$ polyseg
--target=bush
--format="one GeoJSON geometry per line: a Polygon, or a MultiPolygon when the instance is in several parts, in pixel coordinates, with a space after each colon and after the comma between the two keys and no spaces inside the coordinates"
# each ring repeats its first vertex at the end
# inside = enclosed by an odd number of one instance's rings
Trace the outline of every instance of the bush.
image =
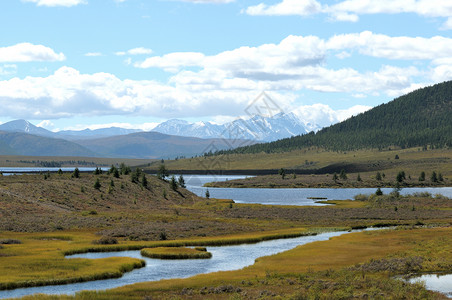
{"type": "Polygon", "coordinates": [[[101,186],[99,179],[97,177],[95,184],[94,183],[94,188],[99,190],[101,186]]]}
{"type": "Polygon", "coordinates": [[[91,243],[95,244],[106,245],[118,244],[118,242],[116,238],[108,237],[103,237],[98,240],[95,240],[91,243]]]}
{"type": "Polygon", "coordinates": [[[2,239],[1,241],[0,239],[0,244],[21,244],[23,243],[19,240],[15,239],[2,239]]]}
{"type": "Polygon", "coordinates": [[[359,201],[364,201],[368,200],[368,196],[364,194],[359,194],[354,196],[354,200],[359,201]]]}
{"type": "Polygon", "coordinates": [[[384,195],[383,194],[383,193],[379,187],[376,191],[375,195],[380,196],[384,195]]]}

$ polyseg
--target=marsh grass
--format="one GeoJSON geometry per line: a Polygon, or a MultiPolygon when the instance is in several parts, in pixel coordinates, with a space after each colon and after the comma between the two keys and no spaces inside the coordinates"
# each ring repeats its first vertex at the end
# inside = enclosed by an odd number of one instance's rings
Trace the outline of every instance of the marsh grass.
{"type": "Polygon", "coordinates": [[[64,255],[69,255],[86,253],[91,252],[112,252],[121,251],[140,250],[146,248],[171,247],[184,247],[207,246],[220,246],[246,244],[252,244],[264,241],[277,239],[292,238],[306,236],[316,235],[317,233],[313,231],[308,231],[305,229],[293,229],[289,230],[285,230],[260,233],[252,233],[240,235],[225,236],[219,237],[182,240],[143,242],[128,242],[123,244],[113,245],[108,245],[100,247],[94,247],[76,248],[64,251],[64,255]]]}
{"type": "MultiPolygon", "coordinates": [[[[310,243],[276,255],[259,258],[254,265],[236,271],[202,274],[186,279],[176,279],[134,284],[106,291],[78,293],[74,299],[179,299],[183,298],[198,299],[265,299],[269,298],[282,299],[350,299],[354,298],[367,299],[446,299],[441,294],[429,291],[421,284],[410,284],[393,278],[392,273],[404,272],[407,264],[416,267],[408,269],[422,272],[451,270],[452,262],[452,228],[384,230],[353,233],[333,238],[327,241],[310,243]],[[398,265],[389,272],[386,266],[398,265]]],[[[51,299],[44,296],[40,296],[35,299],[51,299]]]]}
{"type": "Polygon", "coordinates": [[[77,245],[88,245],[95,235],[89,232],[82,231],[80,232],[65,232],[61,235],[37,233],[1,233],[0,236],[5,240],[11,240],[10,236],[20,236],[21,244],[7,244],[2,251],[0,258],[0,289],[13,289],[22,287],[26,287],[72,283],[103,279],[121,277],[123,273],[128,272],[136,268],[144,267],[145,262],[142,260],[132,258],[116,257],[96,260],[80,259],[66,259],[62,253],[65,249],[69,249],[77,245]]]}
{"type": "Polygon", "coordinates": [[[158,247],[156,248],[146,248],[141,250],[141,255],[151,258],[164,259],[207,259],[212,257],[212,254],[210,252],[197,250],[196,248],[174,247],[158,247]]]}

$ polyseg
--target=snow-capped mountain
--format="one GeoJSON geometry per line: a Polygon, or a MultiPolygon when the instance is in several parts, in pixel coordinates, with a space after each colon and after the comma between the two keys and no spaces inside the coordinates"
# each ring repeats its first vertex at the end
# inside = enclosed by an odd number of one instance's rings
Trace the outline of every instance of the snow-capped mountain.
{"type": "Polygon", "coordinates": [[[208,122],[202,122],[190,123],[183,120],[173,119],[162,123],[152,130],[154,131],[166,134],[204,138],[218,138],[235,139],[259,141],[267,142],[315,131],[320,129],[320,127],[309,123],[305,123],[293,113],[281,113],[271,117],[264,117],[256,115],[248,119],[238,119],[222,125],[215,124],[208,122]]]}

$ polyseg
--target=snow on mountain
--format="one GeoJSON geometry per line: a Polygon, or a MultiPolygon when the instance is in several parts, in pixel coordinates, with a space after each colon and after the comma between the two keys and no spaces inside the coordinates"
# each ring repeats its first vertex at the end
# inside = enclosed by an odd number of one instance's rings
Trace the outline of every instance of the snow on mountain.
{"type": "Polygon", "coordinates": [[[302,134],[315,130],[320,130],[319,126],[305,123],[293,113],[281,113],[271,117],[264,117],[256,115],[248,119],[238,119],[222,125],[215,124],[208,122],[202,122],[190,123],[183,120],[173,119],[162,123],[153,129],[153,131],[173,135],[188,136],[202,138],[217,138],[249,140],[267,142],[302,134]]]}
{"type": "Polygon", "coordinates": [[[20,132],[25,133],[42,136],[49,137],[54,137],[55,135],[54,133],[43,128],[39,127],[36,126],[25,120],[15,120],[0,125],[0,131],[15,132],[20,132]]]}

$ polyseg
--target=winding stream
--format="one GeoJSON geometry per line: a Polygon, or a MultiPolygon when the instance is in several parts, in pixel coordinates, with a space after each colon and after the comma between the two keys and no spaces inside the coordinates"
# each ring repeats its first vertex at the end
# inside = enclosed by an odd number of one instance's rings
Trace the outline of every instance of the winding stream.
{"type": "Polygon", "coordinates": [[[134,270],[125,274],[120,278],[94,281],[72,284],[25,288],[6,291],[0,291],[0,299],[15,297],[21,297],[38,293],[53,294],[66,294],[71,295],[83,290],[102,290],[109,289],[140,282],[151,281],[157,281],[163,279],[180,278],[184,278],[200,274],[221,271],[237,270],[253,264],[256,258],[271,255],[289,250],[301,245],[317,241],[325,241],[332,237],[348,233],[345,231],[335,232],[322,233],[315,236],[306,236],[295,238],[266,241],[254,244],[247,244],[230,246],[212,247],[207,247],[207,250],[213,254],[212,259],[174,260],[163,260],[146,258],[141,256],[139,251],[129,251],[98,253],[91,253],[69,256],[66,258],[82,258],[93,259],[117,256],[139,258],[146,261],[146,267],[134,270]]]}

